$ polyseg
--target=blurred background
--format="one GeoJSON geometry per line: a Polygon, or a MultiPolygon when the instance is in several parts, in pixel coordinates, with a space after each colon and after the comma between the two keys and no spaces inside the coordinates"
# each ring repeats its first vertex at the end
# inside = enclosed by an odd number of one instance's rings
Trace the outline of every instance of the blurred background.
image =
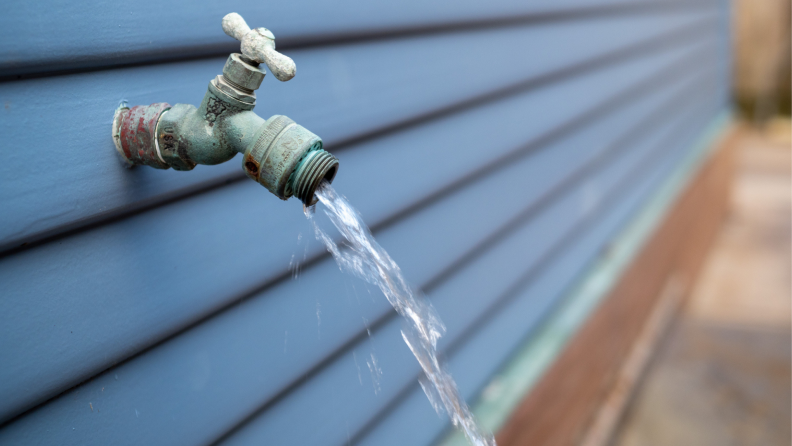
{"type": "MultiPolygon", "coordinates": [[[[744,118],[761,126],[776,118],[790,117],[790,34],[790,2],[775,0],[755,2],[736,0],[734,4],[734,52],[735,56],[734,73],[734,95],[740,111],[744,118]]],[[[783,128],[778,132],[783,135],[783,128]]]]}
{"type": "Polygon", "coordinates": [[[792,350],[790,326],[792,283],[790,258],[792,201],[792,182],[790,176],[792,137],[790,106],[791,2],[782,0],[755,1],[735,0],[734,5],[734,96],[743,127],[735,145],[735,173],[731,181],[728,213],[691,294],[661,344],[613,440],[616,445],[659,445],[682,444],[711,445],[785,445],[791,442],[790,354],[792,350]]]}
{"type": "Polygon", "coordinates": [[[284,84],[268,74],[258,92],[255,112],[264,118],[283,114],[317,134],[341,163],[333,186],[350,200],[415,289],[427,297],[447,326],[437,348],[479,422],[503,445],[789,445],[792,440],[792,263],[792,127],[790,123],[790,1],[776,0],[434,0],[370,1],[139,0],[123,3],[10,0],[0,16],[0,358],[0,445],[465,445],[467,441],[430,405],[419,382],[420,368],[401,338],[399,319],[378,289],[341,272],[314,234],[298,200],[280,201],[242,173],[240,159],[183,172],[121,165],[110,134],[116,108],[164,102],[197,105],[239,43],[222,33],[221,20],[230,11],[275,34],[278,49],[295,60],[298,76],[284,84]]]}

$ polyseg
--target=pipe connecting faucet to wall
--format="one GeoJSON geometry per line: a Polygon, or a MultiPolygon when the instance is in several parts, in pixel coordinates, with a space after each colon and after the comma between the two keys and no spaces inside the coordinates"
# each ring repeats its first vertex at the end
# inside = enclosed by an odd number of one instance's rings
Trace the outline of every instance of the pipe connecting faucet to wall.
{"type": "Polygon", "coordinates": [[[253,112],[256,99],[255,91],[266,76],[259,64],[264,63],[279,81],[288,81],[296,75],[296,66],[290,58],[275,51],[275,36],[266,28],[250,29],[240,14],[232,13],[223,17],[222,26],[226,34],[241,41],[241,53],[234,53],[229,56],[221,74],[210,82],[204,98],[199,107],[187,104],[154,103],[148,106],[123,107],[116,110],[112,131],[116,149],[129,167],[137,165],[146,165],[160,169],[191,170],[198,164],[213,165],[228,161],[238,153],[243,153],[243,169],[250,178],[255,180],[283,200],[296,195],[306,206],[316,203],[315,191],[323,179],[332,182],[338,169],[338,160],[322,148],[323,143],[319,137],[285,116],[275,115],[265,121],[253,112]]]}

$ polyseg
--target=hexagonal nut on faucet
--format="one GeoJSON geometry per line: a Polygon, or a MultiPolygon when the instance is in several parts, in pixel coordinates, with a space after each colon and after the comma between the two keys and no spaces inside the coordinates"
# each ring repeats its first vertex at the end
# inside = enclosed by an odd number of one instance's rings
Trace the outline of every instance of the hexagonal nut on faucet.
{"type": "Polygon", "coordinates": [[[259,88],[265,76],[265,72],[255,65],[253,61],[246,62],[241,54],[237,53],[232,53],[227,60],[223,70],[223,75],[227,81],[244,90],[251,92],[259,88]]]}

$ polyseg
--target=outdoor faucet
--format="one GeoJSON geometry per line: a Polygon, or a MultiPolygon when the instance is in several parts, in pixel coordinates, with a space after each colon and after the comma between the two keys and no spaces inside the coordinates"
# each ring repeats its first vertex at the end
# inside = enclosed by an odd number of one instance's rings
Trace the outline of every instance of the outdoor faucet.
{"type": "Polygon", "coordinates": [[[323,179],[332,182],[338,169],[338,159],[324,150],[321,138],[285,116],[275,115],[265,121],[253,112],[256,99],[255,91],[266,76],[259,64],[264,63],[279,81],[288,81],[296,75],[296,66],[290,58],[275,51],[275,37],[267,28],[258,28],[251,30],[239,13],[230,13],[223,18],[222,27],[226,34],[241,41],[241,53],[233,53],[228,57],[221,75],[210,81],[207,91],[199,107],[187,104],[154,103],[148,106],[122,107],[115,112],[112,131],[116,149],[129,167],[142,164],[161,169],[192,170],[197,164],[214,165],[230,160],[238,153],[243,153],[242,167],[246,174],[284,201],[294,195],[307,206],[316,203],[315,191],[323,179]]]}

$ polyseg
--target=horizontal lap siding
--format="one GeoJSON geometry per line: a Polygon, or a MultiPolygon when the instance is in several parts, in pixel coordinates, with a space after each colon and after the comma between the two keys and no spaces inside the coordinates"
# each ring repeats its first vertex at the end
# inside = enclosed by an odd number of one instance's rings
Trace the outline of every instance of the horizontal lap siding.
{"type": "MultiPolygon", "coordinates": [[[[15,299],[0,302],[9,337],[18,339],[3,350],[20,368],[5,368],[5,378],[19,383],[7,390],[6,401],[29,402],[38,392],[41,399],[80,381],[173,332],[288,273],[288,263],[295,249],[296,232],[305,231],[305,218],[298,212],[284,212],[283,204],[264,195],[256,184],[245,181],[14,255],[0,261],[0,279],[20,291],[15,299]],[[20,372],[40,355],[47,355],[48,360],[34,377],[20,372]],[[10,324],[22,314],[37,314],[22,331],[10,324]],[[107,252],[103,247],[126,242],[130,247],[107,252]],[[180,228],[176,231],[152,231],[151,220],[164,228],[180,228]],[[220,265],[210,274],[202,273],[208,263],[220,265]],[[271,233],[292,234],[272,240],[271,233]],[[69,294],[61,292],[64,283],[72,287],[69,294]],[[60,323],[68,314],[80,318],[60,323]],[[273,232],[256,230],[264,226],[273,232]],[[235,231],[216,231],[228,227],[235,231]]],[[[621,95],[621,108],[630,104],[630,100],[673,78],[686,75],[683,66],[708,55],[713,44],[705,42],[638,59],[537,92],[530,91],[352,148],[339,153],[346,172],[336,183],[375,225],[427,196],[456,181],[470,183],[475,172],[492,164],[495,169],[509,154],[541,149],[548,132],[585,113],[597,117],[605,111],[601,104],[621,95]],[[525,119],[544,124],[540,126],[522,126],[525,119]],[[411,172],[412,180],[403,182],[404,172],[411,172]],[[425,161],[418,166],[411,165],[419,157],[425,161]],[[614,84],[613,79],[624,79],[625,84],[614,84]],[[481,125],[490,131],[479,132],[481,125]],[[381,165],[390,169],[370,168],[381,165]]],[[[410,279],[421,283],[434,265],[403,265],[410,279]]],[[[535,195],[549,184],[539,163],[534,183],[526,186],[535,195]]],[[[453,261],[456,255],[452,248],[476,243],[469,238],[438,251],[453,261]]],[[[491,231],[487,219],[468,219],[467,223],[491,231]]],[[[612,121],[610,132],[625,124],[622,118],[612,121]]],[[[315,243],[307,254],[314,257],[322,249],[315,243]]],[[[569,134],[565,127],[555,135],[569,134]]]]}
{"type": "MultiPolygon", "coordinates": [[[[679,158],[678,150],[687,148],[686,144],[692,143],[696,132],[691,127],[703,125],[708,121],[700,118],[712,113],[717,108],[711,107],[699,111],[698,116],[691,116],[693,125],[677,127],[685,136],[671,146],[678,151],[654,169],[641,169],[644,179],[633,179],[632,187],[623,189],[620,203],[610,203],[597,221],[587,222],[579,228],[581,235],[575,238],[575,245],[556,255],[537,279],[514,289],[502,298],[503,302],[481,321],[474,332],[466,333],[464,339],[448,353],[448,368],[454,376],[464,397],[474,398],[508,356],[532,331],[562,295],[565,290],[590,262],[607,247],[603,242],[623,225],[651,190],[674,165],[679,158]]],[[[357,433],[362,437],[355,444],[384,446],[409,444],[413,445],[430,444],[449,428],[446,421],[435,415],[423,392],[415,382],[400,391],[399,397],[384,409],[363,432],[357,433]]]]}
{"type": "MultiPolygon", "coordinates": [[[[369,382],[362,388],[356,370],[355,358],[347,354],[337,360],[318,376],[302,386],[287,398],[245,425],[229,439],[228,444],[252,444],[269,439],[289,440],[299,444],[343,444],[348,432],[355,433],[374,414],[395,397],[403,386],[414,384],[420,370],[400,337],[401,321],[394,319],[381,329],[374,331],[370,347],[364,343],[355,349],[357,358],[366,359],[369,349],[375,354],[383,371],[378,393],[369,390],[369,382]],[[288,421],[297,418],[313,429],[296,429],[288,421]]],[[[636,150],[582,183],[570,193],[557,199],[546,211],[510,236],[500,241],[453,277],[430,293],[430,299],[444,319],[447,331],[443,341],[453,343],[476,318],[499,299],[508,298],[509,289],[534,268],[546,267],[548,251],[587,228],[579,223],[586,218],[585,213],[596,211],[598,206],[588,204],[591,194],[599,194],[604,202],[619,191],[611,183],[618,183],[621,171],[635,168],[636,160],[642,153],[636,150]]],[[[480,362],[469,357],[464,367],[474,369],[491,363],[507,352],[515,340],[507,332],[489,339],[489,353],[477,351],[480,362]]],[[[553,295],[543,295],[531,301],[535,307],[521,313],[540,317],[543,307],[552,302],[553,295]]],[[[531,326],[524,319],[510,326],[497,323],[498,328],[526,329],[531,326]]],[[[406,444],[394,431],[395,444],[406,444]]],[[[556,278],[552,282],[557,285],[569,281],[556,278]]],[[[401,429],[412,429],[401,424],[401,429]]]]}
{"type": "MultiPolygon", "coordinates": [[[[559,74],[580,72],[646,51],[647,45],[660,51],[712,33],[718,17],[709,10],[659,16],[617,17],[550,25],[518,26],[298,50],[289,52],[300,68],[300,75],[286,84],[267,78],[259,92],[258,113],[265,117],[283,113],[321,136],[334,153],[351,142],[401,127],[479,100],[560,78],[559,74]],[[499,69],[477,69],[488,65],[499,69]]],[[[0,83],[5,115],[0,126],[11,152],[0,167],[0,198],[7,212],[0,214],[0,249],[9,249],[88,224],[234,179],[244,179],[238,158],[218,166],[199,166],[190,173],[144,169],[125,170],[117,158],[107,129],[115,108],[124,100],[132,105],[159,102],[199,104],[211,79],[221,71],[225,57],[202,60],[0,83]],[[49,163],[45,177],[40,174],[40,163],[31,161],[31,147],[51,147],[56,143],[59,149],[59,163],[49,163]],[[58,129],[57,133],[15,131],[30,125],[31,116],[58,129]]]]}
{"type": "MultiPolygon", "coordinates": [[[[121,169],[109,140],[109,116],[122,98],[136,104],[158,101],[198,103],[209,80],[219,71],[223,57],[0,82],[6,118],[0,122],[8,161],[0,167],[0,198],[6,211],[0,217],[0,280],[8,296],[0,301],[0,419],[1,444],[192,444],[219,441],[235,444],[268,441],[305,444],[343,444],[348,438],[370,444],[429,444],[446,426],[441,418],[415,419],[429,408],[414,381],[419,370],[398,335],[399,323],[385,300],[357,280],[343,276],[317,243],[298,248],[297,237],[313,235],[297,204],[278,202],[253,182],[239,180],[237,161],[187,172],[121,169]],[[28,146],[61,149],[62,161],[45,177],[34,177],[28,146]],[[365,362],[374,352],[384,374],[375,395],[365,362]],[[295,255],[307,261],[298,280],[290,280],[289,262],[295,255]]],[[[692,137],[726,104],[723,17],[719,4],[631,14],[583,15],[574,19],[474,28],[289,50],[302,71],[291,83],[264,82],[257,110],[263,115],[286,114],[322,136],[341,161],[342,169],[334,185],[356,205],[411,281],[435,303],[449,330],[441,345],[465,395],[471,397],[530,330],[684,152],[692,137]],[[489,62],[499,70],[481,70],[489,62]]],[[[392,29],[465,22],[476,8],[467,5],[444,17],[439,9],[419,20],[401,15],[384,19],[392,29]]],[[[106,50],[73,37],[18,65],[31,67],[71,46],[88,60],[106,50]]],[[[285,35],[309,41],[314,32],[358,34],[371,31],[332,19],[319,31],[284,24],[285,35]]],[[[174,43],[162,40],[137,56],[151,58],[174,43]]],[[[539,13],[544,6],[517,12],[491,5],[491,15],[539,13]]],[[[197,35],[184,44],[206,49],[215,44],[197,35]]]]}

